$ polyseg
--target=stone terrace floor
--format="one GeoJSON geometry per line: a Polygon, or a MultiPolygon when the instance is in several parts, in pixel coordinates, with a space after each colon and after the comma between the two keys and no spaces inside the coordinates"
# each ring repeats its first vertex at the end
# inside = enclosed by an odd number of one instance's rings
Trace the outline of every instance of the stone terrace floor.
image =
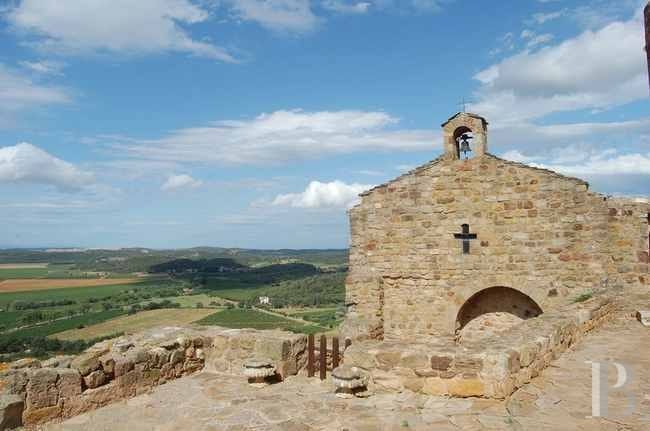
{"type": "MultiPolygon", "coordinates": [[[[650,430],[650,329],[629,317],[620,317],[593,332],[574,349],[566,353],[540,376],[519,390],[507,401],[475,399],[452,399],[407,393],[397,394],[378,394],[366,399],[341,400],[335,397],[330,383],[299,377],[260,390],[249,387],[242,378],[206,373],[180,379],[159,387],[153,392],[70,419],[60,425],[52,424],[43,428],[48,431],[102,430],[155,431],[189,430],[204,431],[267,430],[289,431],[298,430],[449,430],[650,430]],[[585,418],[591,414],[591,365],[584,361],[610,360],[623,363],[635,369],[634,379],[627,388],[636,396],[635,414],[623,417],[627,404],[626,394],[612,391],[610,395],[610,419],[585,418]]],[[[612,384],[617,374],[612,368],[610,375],[612,384]]]]}

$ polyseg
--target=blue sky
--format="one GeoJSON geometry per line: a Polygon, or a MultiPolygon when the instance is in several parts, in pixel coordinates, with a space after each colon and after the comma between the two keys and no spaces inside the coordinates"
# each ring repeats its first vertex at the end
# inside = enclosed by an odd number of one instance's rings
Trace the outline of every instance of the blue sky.
{"type": "Polygon", "coordinates": [[[609,194],[650,195],[650,108],[641,14],[644,1],[634,0],[516,0],[493,2],[465,0],[14,0],[0,2],[0,221],[0,247],[186,247],[202,245],[257,248],[336,248],[348,246],[347,210],[359,192],[437,157],[441,153],[440,124],[459,109],[461,99],[470,99],[469,109],[490,120],[489,151],[500,156],[588,179],[595,190],[609,194]]]}

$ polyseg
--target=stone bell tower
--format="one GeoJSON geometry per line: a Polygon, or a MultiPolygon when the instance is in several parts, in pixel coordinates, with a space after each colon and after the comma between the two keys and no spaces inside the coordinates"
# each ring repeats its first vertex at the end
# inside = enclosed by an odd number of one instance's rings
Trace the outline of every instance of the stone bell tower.
{"type": "Polygon", "coordinates": [[[483,117],[470,113],[461,112],[453,116],[442,125],[445,157],[454,160],[465,158],[481,157],[487,153],[487,130],[488,122],[483,117]]]}

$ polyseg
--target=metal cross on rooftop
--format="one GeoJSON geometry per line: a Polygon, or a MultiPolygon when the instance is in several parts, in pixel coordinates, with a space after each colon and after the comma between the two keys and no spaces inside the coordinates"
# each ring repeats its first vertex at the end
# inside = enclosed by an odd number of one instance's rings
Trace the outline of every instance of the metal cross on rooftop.
{"type": "Polygon", "coordinates": [[[467,105],[473,103],[473,101],[471,100],[467,100],[463,97],[459,103],[458,104],[461,110],[461,112],[465,113],[467,108],[467,105]]]}

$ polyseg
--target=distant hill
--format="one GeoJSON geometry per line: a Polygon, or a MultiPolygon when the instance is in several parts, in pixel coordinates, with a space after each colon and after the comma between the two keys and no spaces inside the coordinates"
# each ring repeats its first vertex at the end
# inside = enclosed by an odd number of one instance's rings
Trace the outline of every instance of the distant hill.
{"type": "Polygon", "coordinates": [[[149,268],[149,273],[181,273],[190,271],[204,273],[210,273],[229,272],[246,269],[248,267],[239,263],[232,259],[226,258],[200,259],[198,260],[184,258],[180,259],[176,259],[166,262],[154,265],[149,268]]]}
{"type": "Polygon", "coordinates": [[[348,261],[348,250],[309,249],[305,250],[263,250],[213,247],[198,247],[186,249],[158,249],[136,248],[108,249],[0,249],[0,263],[42,263],[74,265],[75,269],[86,271],[101,271],[122,273],[139,272],[147,272],[153,266],[167,263],[171,261],[184,259],[196,261],[200,260],[229,259],[245,266],[255,267],[266,266],[275,264],[302,263],[311,264],[320,268],[334,269],[346,266],[348,261]]]}

